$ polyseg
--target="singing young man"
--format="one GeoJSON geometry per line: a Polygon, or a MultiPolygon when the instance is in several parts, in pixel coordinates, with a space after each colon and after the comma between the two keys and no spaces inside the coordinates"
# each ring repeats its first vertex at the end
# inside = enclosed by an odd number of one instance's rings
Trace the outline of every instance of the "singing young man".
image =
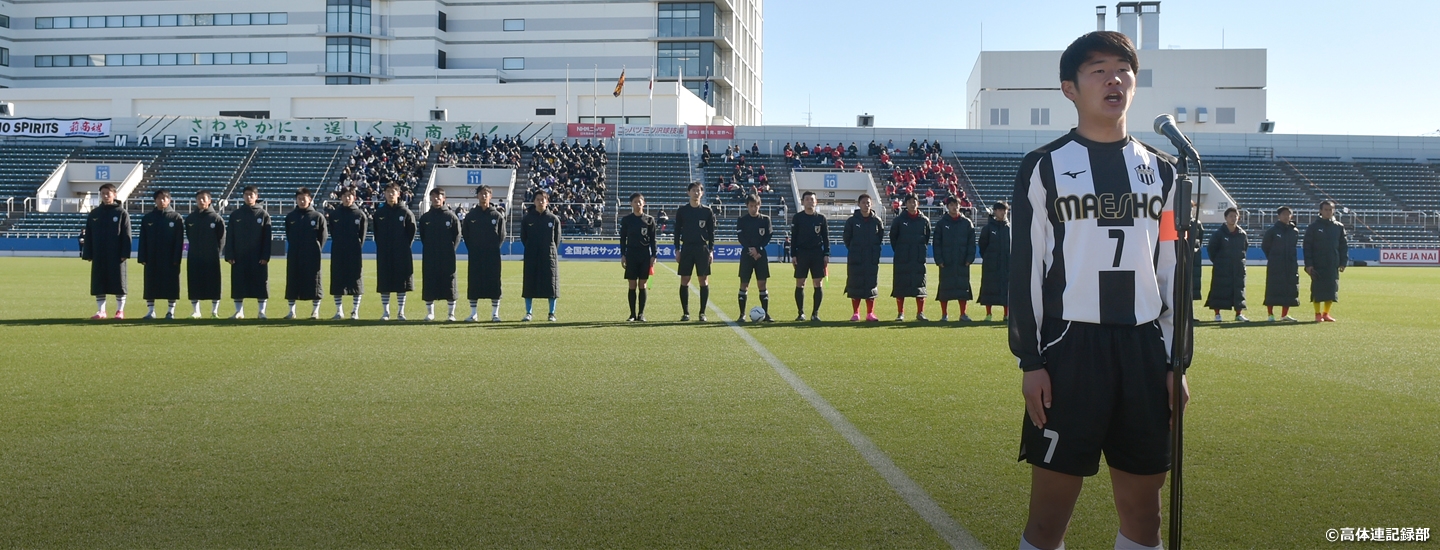
{"type": "Polygon", "coordinates": [[[644,212],[645,198],[641,193],[635,193],[630,196],[632,212],[620,219],[619,228],[622,267],[628,286],[628,302],[630,309],[630,315],[626,322],[645,322],[644,311],[648,296],[646,285],[651,274],[658,254],[657,227],[655,219],[644,212]]]}
{"type": "Polygon", "coordinates": [[[848,250],[845,294],[852,299],[852,322],[861,321],[860,306],[862,299],[866,307],[865,321],[874,322],[879,320],[874,313],[874,302],[878,295],[878,273],[886,229],[873,210],[873,199],[867,194],[861,194],[857,200],[857,208],[846,221],[843,232],[843,241],[848,250]]]}
{"type": "Polygon", "coordinates": [[[700,285],[700,298],[699,321],[705,323],[709,294],[708,279],[712,269],[716,217],[711,209],[701,205],[703,186],[700,182],[692,182],[688,189],[689,203],[678,208],[675,216],[674,247],[678,262],[678,273],[681,279],[679,292],[682,308],[682,321],[690,321],[689,306],[689,285],[692,273],[698,276],[700,285]]]}
{"type": "Polygon", "coordinates": [[[457,251],[461,238],[460,220],[449,206],[445,204],[446,198],[444,190],[437,187],[429,192],[430,208],[420,219],[420,238],[422,245],[422,297],[426,303],[427,312],[425,322],[435,321],[434,304],[435,300],[446,300],[448,309],[447,322],[454,322],[456,302],[458,295],[456,279],[457,251]]]}
{"type": "Polygon", "coordinates": [[[381,320],[390,320],[390,294],[397,294],[398,320],[406,321],[405,310],[406,293],[414,290],[413,269],[413,244],[417,231],[416,218],[408,206],[400,202],[400,187],[392,183],[384,191],[385,204],[377,209],[372,222],[376,246],[377,288],[380,295],[383,309],[381,320]]]}
{"type": "Polygon", "coordinates": [[[1020,457],[1033,465],[1028,519],[1019,547],[1024,550],[1061,548],[1084,478],[1097,473],[1102,452],[1109,467],[1119,523],[1115,548],[1160,548],[1161,493],[1171,461],[1169,448],[1171,367],[1177,240],[1173,209],[1174,166],[1172,158],[1130,137],[1126,129],[1126,112],[1134,96],[1138,56],[1130,40],[1121,33],[1101,31],[1080,36],[1060,57],[1061,91],[1077,108],[1079,123],[1069,134],[1025,156],[1016,182],[1009,299],[1015,310],[1009,321],[1009,341],[1023,374],[1025,409],[1020,457]]]}
{"type": "Polygon", "coordinates": [[[506,225],[503,213],[491,203],[493,192],[489,186],[480,186],[476,192],[478,203],[467,215],[462,224],[462,233],[468,251],[467,272],[467,297],[470,303],[471,313],[467,321],[478,322],[478,301],[489,298],[492,308],[491,322],[501,322],[499,310],[502,293],[501,271],[502,267],[501,247],[506,237],[506,225]]]}
{"type": "Polygon", "coordinates": [[[758,194],[751,194],[746,197],[747,211],[736,220],[738,239],[742,248],[739,267],[740,287],[738,296],[739,314],[737,321],[744,322],[748,319],[747,304],[748,290],[752,277],[756,280],[762,307],[765,311],[764,322],[772,322],[767,284],[770,273],[767,248],[773,236],[773,225],[770,217],[760,213],[761,199],[758,194]]]}
{"type": "Polygon", "coordinates": [[[803,210],[793,215],[790,235],[795,281],[795,299],[797,310],[797,321],[804,321],[804,288],[807,277],[811,279],[814,289],[814,301],[810,320],[819,323],[818,315],[823,299],[823,283],[828,271],[828,263],[830,259],[830,246],[827,218],[816,211],[817,201],[815,193],[807,191],[802,194],[801,201],[803,210]]]}
{"type": "Polygon", "coordinates": [[[231,266],[232,298],[236,310],[231,319],[244,319],[243,301],[248,298],[258,299],[257,318],[266,320],[266,306],[268,299],[268,262],[272,255],[272,221],[264,207],[258,204],[258,188],[250,184],[242,190],[244,204],[240,205],[231,213],[228,225],[229,237],[225,240],[224,257],[231,266]]]}
{"type": "Polygon", "coordinates": [[[332,320],[344,319],[342,300],[347,294],[353,298],[350,319],[358,320],[363,291],[363,246],[368,232],[370,220],[366,213],[355,203],[355,189],[346,187],[340,193],[341,204],[329,210],[327,224],[331,237],[331,268],[330,287],[336,310],[332,320]]]}
{"type": "Polygon", "coordinates": [[[188,293],[193,308],[192,319],[201,319],[200,300],[211,300],[211,318],[218,318],[219,305],[222,295],[222,287],[220,265],[226,230],[224,219],[212,209],[212,197],[210,191],[202,190],[195,194],[197,209],[186,217],[186,236],[189,243],[187,257],[187,275],[188,293]]]}
{"type": "Polygon", "coordinates": [[[91,262],[91,293],[96,299],[98,312],[90,319],[95,320],[106,319],[106,295],[116,295],[117,303],[114,318],[123,320],[128,278],[125,262],[131,255],[132,246],[130,217],[117,198],[116,187],[106,182],[100,189],[101,204],[90,212],[87,218],[82,249],[82,259],[91,262]]]}
{"type": "Polygon", "coordinates": [[[311,301],[313,307],[309,319],[315,320],[319,319],[321,300],[324,294],[322,282],[322,255],[324,244],[328,237],[328,229],[325,216],[312,207],[313,195],[308,187],[300,187],[295,194],[296,207],[285,216],[285,230],[289,253],[286,259],[286,297],[289,309],[286,319],[296,319],[296,301],[311,301]]]}
{"type": "Polygon", "coordinates": [[[161,189],[153,192],[154,208],[142,218],[137,257],[137,262],[144,266],[145,278],[144,296],[148,311],[144,319],[155,319],[155,300],[164,299],[168,301],[168,308],[164,318],[168,320],[174,319],[175,308],[180,296],[180,281],[181,261],[184,253],[185,235],[183,218],[170,207],[171,197],[167,190],[161,189]]]}

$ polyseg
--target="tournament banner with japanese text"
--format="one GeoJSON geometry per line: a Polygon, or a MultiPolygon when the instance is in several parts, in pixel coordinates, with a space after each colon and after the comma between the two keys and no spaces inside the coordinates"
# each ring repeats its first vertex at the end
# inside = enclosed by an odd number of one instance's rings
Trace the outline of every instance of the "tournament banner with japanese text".
{"type": "MultiPolygon", "coordinates": [[[[572,259],[606,259],[619,260],[623,254],[619,244],[598,244],[580,243],[570,244],[561,244],[560,252],[561,258],[572,259]]],[[[742,252],[742,247],[738,245],[716,245],[714,251],[714,257],[716,261],[738,261],[742,252]]],[[[657,245],[657,257],[661,260],[673,260],[675,256],[674,245],[657,245]]]]}
{"type": "Polygon", "coordinates": [[[616,124],[592,124],[570,123],[567,126],[567,136],[571,138],[610,138],[615,136],[616,132],[616,124]]]}
{"type": "Polygon", "coordinates": [[[675,125],[655,125],[651,126],[641,125],[619,125],[616,130],[616,137],[676,139],[687,139],[687,130],[685,126],[675,125]]]}
{"type": "Polygon", "coordinates": [[[0,120],[0,136],[9,137],[51,138],[60,137],[104,137],[110,135],[111,119],[50,119],[8,118],[0,120]]]}
{"type": "Polygon", "coordinates": [[[1381,265],[1440,265],[1440,249],[1381,249],[1380,261],[1381,265]]]}
{"type": "Polygon", "coordinates": [[[688,139],[706,140],[731,140],[735,139],[735,128],[732,126],[693,126],[687,126],[687,135],[688,139]]]}
{"type": "Polygon", "coordinates": [[[293,142],[319,142],[352,141],[366,137],[399,139],[407,142],[412,139],[438,141],[445,139],[468,139],[478,135],[485,136],[492,139],[506,135],[518,135],[524,125],[513,123],[382,121],[374,120],[270,119],[255,119],[228,117],[179,117],[155,120],[137,128],[136,141],[163,142],[164,136],[177,136],[182,142],[195,137],[205,140],[220,136],[227,141],[243,138],[252,141],[293,142]]]}

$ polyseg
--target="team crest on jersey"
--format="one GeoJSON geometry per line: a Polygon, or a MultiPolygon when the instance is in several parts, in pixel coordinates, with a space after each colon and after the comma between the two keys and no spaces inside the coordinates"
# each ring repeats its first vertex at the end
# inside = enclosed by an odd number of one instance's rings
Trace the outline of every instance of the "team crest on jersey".
{"type": "Polygon", "coordinates": [[[1153,185],[1155,182],[1155,177],[1154,170],[1148,165],[1141,164],[1134,169],[1139,180],[1146,185],[1153,185]]]}
{"type": "Polygon", "coordinates": [[[358,218],[354,220],[353,221],[355,225],[359,225],[360,221],[358,218]]]}
{"type": "Polygon", "coordinates": [[[699,227],[703,228],[706,226],[707,222],[708,221],[702,220],[699,223],[699,227]]]}
{"type": "Polygon", "coordinates": [[[820,225],[819,227],[818,225],[813,227],[814,233],[818,235],[820,232],[820,225]]]}
{"type": "Polygon", "coordinates": [[[759,234],[761,235],[765,235],[767,231],[765,228],[760,228],[759,230],[759,234]]]}
{"type": "Polygon", "coordinates": [[[648,228],[644,227],[643,226],[640,230],[641,235],[644,236],[648,236],[648,228]]]}
{"type": "Polygon", "coordinates": [[[317,225],[317,221],[313,220],[311,220],[310,223],[313,226],[311,227],[315,227],[317,225]]]}
{"type": "Polygon", "coordinates": [[[175,224],[174,223],[173,221],[168,223],[169,227],[171,227],[173,228],[175,224]]]}
{"type": "Polygon", "coordinates": [[[118,216],[112,219],[113,222],[118,222],[118,216]]]}
{"type": "Polygon", "coordinates": [[[491,220],[493,226],[498,224],[498,220],[494,219],[491,220]]]}
{"type": "Polygon", "coordinates": [[[216,224],[212,222],[211,224],[210,222],[210,228],[212,228],[212,229],[216,227],[216,224]]]}
{"type": "Polygon", "coordinates": [[[451,223],[450,221],[446,221],[445,224],[446,228],[451,227],[451,223]]]}
{"type": "Polygon", "coordinates": [[[554,226],[553,222],[549,223],[547,223],[547,227],[549,228],[553,228],[554,226]]]}

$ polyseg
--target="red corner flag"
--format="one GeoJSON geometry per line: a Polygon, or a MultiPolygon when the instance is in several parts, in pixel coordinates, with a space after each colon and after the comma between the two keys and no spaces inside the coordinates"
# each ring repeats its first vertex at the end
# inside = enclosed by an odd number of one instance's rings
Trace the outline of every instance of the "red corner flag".
{"type": "Polygon", "coordinates": [[[626,78],[625,76],[625,72],[623,69],[613,93],[613,97],[619,97],[623,90],[625,83],[626,78]]]}

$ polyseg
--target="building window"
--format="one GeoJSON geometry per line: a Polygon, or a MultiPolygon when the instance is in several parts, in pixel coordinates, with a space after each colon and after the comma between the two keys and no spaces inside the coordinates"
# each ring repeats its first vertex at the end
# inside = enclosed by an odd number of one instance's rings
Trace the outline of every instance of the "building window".
{"type": "Polygon", "coordinates": [[[714,3],[660,3],[658,7],[657,34],[661,37],[689,37],[714,36],[716,23],[714,3]]]}
{"type": "Polygon", "coordinates": [[[556,108],[536,108],[536,116],[556,116],[556,108]]]}
{"type": "Polygon", "coordinates": [[[1009,126],[1009,108],[992,108],[990,111],[990,125],[995,126],[1009,126]]]}
{"type": "Polygon", "coordinates": [[[524,70],[525,66],[525,62],[523,57],[508,57],[503,59],[503,70],[524,70]]]}
{"type": "Polygon", "coordinates": [[[1215,120],[1216,124],[1236,124],[1236,117],[1235,108],[1228,108],[1222,107],[1220,108],[1216,108],[1215,115],[1215,120]]]}
{"type": "Polygon", "coordinates": [[[10,18],[6,15],[0,14],[0,28],[10,28],[10,18]]]}
{"type": "Polygon", "coordinates": [[[713,68],[715,64],[714,44],[707,42],[667,42],[658,44],[658,77],[678,77],[682,75],[688,78],[697,78],[702,79],[708,75],[713,75],[713,68]]]}
{"type": "Polygon", "coordinates": [[[8,48],[0,47],[0,66],[9,66],[10,62],[10,57],[8,48]]]}
{"type": "Polygon", "coordinates": [[[1150,69],[1141,69],[1137,74],[1136,83],[1137,87],[1148,88],[1153,86],[1153,71],[1150,69]]]}
{"type": "Polygon", "coordinates": [[[340,37],[328,37],[326,46],[327,58],[326,72],[333,73],[359,73],[366,74],[370,73],[371,61],[371,40],[366,38],[340,37]]]}
{"type": "Polygon", "coordinates": [[[503,31],[509,32],[516,31],[525,31],[525,19],[505,19],[503,22],[503,31]]]}
{"type": "Polygon", "coordinates": [[[50,17],[39,17],[35,19],[35,29],[41,29],[162,27],[185,26],[236,25],[283,25],[288,23],[288,13],[275,13],[192,14],[104,16],[50,17]]]}
{"type": "Polygon", "coordinates": [[[437,29],[440,31],[447,31],[447,14],[442,11],[438,12],[437,29]]]}
{"type": "Polygon", "coordinates": [[[371,29],[371,0],[327,0],[327,33],[352,33],[369,34],[371,29]]]}
{"type": "Polygon", "coordinates": [[[326,85],[369,85],[371,79],[367,77],[362,77],[342,76],[338,77],[334,76],[330,76],[326,78],[326,85]]]}
{"type": "Polygon", "coordinates": [[[711,89],[708,97],[706,96],[704,88],[706,83],[702,78],[698,80],[685,80],[684,87],[703,100],[710,106],[715,106],[717,97],[713,81],[711,84],[711,89]]]}
{"type": "Polygon", "coordinates": [[[447,69],[447,53],[443,50],[437,50],[437,69],[447,69]]]}
{"type": "Polygon", "coordinates": [[[116,54],[107,54],[35,56],[35,67],[97,67],[194,65],[231,64],[285,64],[288,56],[285,52],[249,52],[245,53],[208,53],[116,54]]]}
{"type": "Polygon", "coordinates": [[[1038,126],[1048,126],[1050,123],[1050,108],[1031,108],[1031,124],[1038,126]]]}

